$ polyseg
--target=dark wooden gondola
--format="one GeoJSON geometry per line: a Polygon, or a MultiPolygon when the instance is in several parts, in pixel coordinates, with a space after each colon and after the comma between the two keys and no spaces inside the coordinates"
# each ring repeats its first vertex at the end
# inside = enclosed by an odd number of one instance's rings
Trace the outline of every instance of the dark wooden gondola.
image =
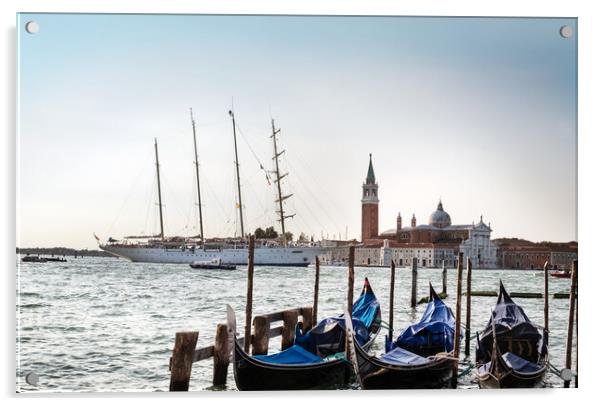
{"type": "MultiPolygon", "coordinates": [[[[453,351],[446,352],[442,345],[428,346],[423,346],[419,348],[412,348],[413,353],[426,358],[426,362],[411,364],[390,363],[379,357],[369,355],[367,351],[359,345],[354,336],[353,341],[356,355],[352,359],[356,373],[363,389],[439,389],[449,384],[452,376],[454,364],[453,351]]],[[[431,285],[431,301],[440,300],[431,285]]]]}
{"type": "Polygon", "coordinates": [[[497,303],[489,322],[481,337],[477,334],[476,368],[475,372],[480,388],[532,388],[540,385],[547,370],[548,362],[548,334],[546,330],[538,327],[529,320],[522,308],[512,301],[500,280],[500,290],[497,303]]]}
{"type": "MultiPolygon", "coordinates": [[[[348,382],[351,376],[351,365],[347,359],[339,357],[316,363],[298,364],[281,364],[266,362],[250,355],[245,352],[239,340],[234,340],[234,361],[233,365],[236,384],[238,389],[243,391],[256,390],[294,390],[317,389],[333,389],[338,385],[342,385],[348,382]]],[[[369,348],[373,343],[380,330],[380,308],[374,321],[369,330],[371,336],[363,348],[369,348]]],[[[232,308],[228,306],[228,319],[229,329],[236,332],[235,317],[232,308]]],[[[368,283],[366,288],[372,290],[368,283]]]]}

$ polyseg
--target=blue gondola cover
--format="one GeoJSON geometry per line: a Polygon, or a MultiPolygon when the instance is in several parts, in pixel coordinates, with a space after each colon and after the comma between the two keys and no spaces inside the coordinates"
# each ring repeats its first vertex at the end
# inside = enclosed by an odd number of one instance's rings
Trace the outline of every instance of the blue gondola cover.
{"type": "Polygon", "coordinates": [[[322,358],[311,353],[298,345],[293,345],[293,346],[283,351],[270,355],[256,355],[254,358],[265,362],[279,364],[309,364],[322,362],[322,358]]]}
{"type": "Polygon", "coordinates": [[[390,351],[380,357],[381,360],[386,362],[390,364],[407,366],[410,365],[422,365],[427,363],[430,361],[426,358],[418,355],[406,350],[402,348],[397,347],[390,351]]]}
{"type": "MultiPolygon", "coordinates": [[[[295,339],[295,344],[299,345],[311,352],[323,357],[344,351],[345,345],[345,321],[343,316],[327,318],[321,321],[306,334],[302,334],[300,328],[296,328],[295,339]]],[[[375,321],[379,314],[380,309],[380,305],[366,277],[363,294],[354,302],[352,309],[352,322],[355,336],[359,344],[362,346],[369,341],[370,333],[369,329],[375,321]]]]}
{"type": "Polygon", "coordinates": [[[387,352],[396,347],[408,348],[430,346],[440,346],[444,348],[444,351],[452,351],[454,342],[455,320],[454,316],[450,308],[435,294],[432,301],[428,303],[420,321],[418,323],[411,325],[402,332],[394,343],[391,343],[386,340],[386,350],[387,352]]]}

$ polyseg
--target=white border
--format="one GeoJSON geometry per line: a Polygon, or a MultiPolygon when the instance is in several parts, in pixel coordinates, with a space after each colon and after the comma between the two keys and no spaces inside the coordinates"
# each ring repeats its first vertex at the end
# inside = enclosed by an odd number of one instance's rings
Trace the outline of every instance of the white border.
{"type": "MultiPolygon", "coordinates": [[[[595,261],[597,233],[600,229],[600,172],[600,105],[594,102],[600,94],[600,51],[602,37],[600,15],[594,7],[596,2],[553,1],[531,2],[510,0],[493,2],[473,1],[453,1],[407,2],[374,0],[370,1],[344,0],[320,1],[313,0],[297,1],[257,0],[253,1],[153,0],[140,1],[128,0],[55,0],[51,2],[40,0],[5,0],[0,3],[3,34],[2,77],[5,91],[1,103],[2,121],[5,135],[2,140],[2,182],[5,194],[2,203],[2,244],[4,303],[2,344],[4,365],[2,378],[3,394],[11,404],[17,400],[28,402],[73,403],[90,402],[98,404],[117,398],[129,399],[138,395],[15,396],[14,362],[15,350],[14,332],[15,268],[15,216],[15,23],[17,11],[42,12],[104,12],[266,14],[408,15],[521,16],[578,17],[579,43],[579,225],[581,284],[581,310],[582,332],[580,341],[582,350],[580,390],[517,391],[497,392],[472,391],[418,392],[386,392],[372,393],[352,391],[270,394],[210,393],[179,395],[196,403],[284,402],[304,405],[325,400],[358,403],[427,402],[448,403],[485,402],[489,405],[520,401],[544,403],[573,402],[594,394],[599,373],[594,365],[599,353],[595,348],[601,337],[588,320],[600,320],[594,300],[599,297],[600,267],[595,261]]],[[[144,403],[165,403],[171,400],[170,395],[148,394],[144,396],[144,403]]]]}

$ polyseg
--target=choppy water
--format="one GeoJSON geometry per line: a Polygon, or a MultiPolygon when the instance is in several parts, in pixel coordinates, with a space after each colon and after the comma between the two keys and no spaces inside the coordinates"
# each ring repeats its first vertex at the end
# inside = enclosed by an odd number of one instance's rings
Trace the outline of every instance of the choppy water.
{"type": "MultiPolygon", "coordinates": [[[[227,303],[235,308],[240,334],[243,326],[246,286],[246,266],[234,271],[195,270],[186,265],[156,264],[138,264],[111,258],[69,258],[67,263],[17,263],[19,274],[17,290],[17,360],[16,385],[18,391],[165,391],[170,387],[168,365],[176,331],[199,331],[198,347],[212,345],[217,322],[225,322],[225,308],[227,303]],[[37,386],[27,384],[24,376],[32,371],[40,377],[37,386]]],[[[254,314],[267,313],[288,308],[312,305],[315,268],[290,268],[256,267],[254,284],[254,314]]],[[[472,290],[497,290],[499,278],[503,280],[508,291],[543,292],[543,274],[537,271],[473,270],[472,290]]],[[[347,268],[322,266],[320,280],[319,317],[338,315],[346,305],[347,268]]],[[[565,299],[550,299],[550,362],[559,368],[563,365],[569,301],[565,299]]],[[[395,311],[395,336],[408,323],[417,321],[424,309],[424,304],[413,311],[409,308],[410,270],[401,267],[396,274],[395,311]]],[[[388,321],[389,283],[389,270],[385,268],[357,268],[355,272],[355,296],[359,295],[365,275],[369,278],[383,309],[383,319],[388,321]]],[[[484,328],[496,297],[472,297],[472,332],[484,328]]],[[[193,364],[190,390],[197,391],[211,389],[212,360],[205,360],[193,364]]],[[[429,279],[439,292],[441,288],[441,270],[419,268],[418,297],[427,296],[429,279]]],[[[517,299],[534,322],[543,325],[543,299],[517,299]]],[[[571,282],[567,279],[550,278],[550,293],[568,292],[571,282]]],[[[456,271],[448,270],[448,304],[454,310],[456,271]]],[[[470,373],[459,381],[462,388],[477,387],[470,373]]],[[[546,378],[546,386],[562,386],[561,379],[550,373],[546,378]]],[[[379,353],[384,349],[384,329],[372,351],[379,353]]],[[[231,367],[226,390],[236,390],[231,367]]],[[[278,350],[279,338],[270,340],[270,351],[278,350]]],[[[469,361],[475,361],[473,349],[469,361]]]]}

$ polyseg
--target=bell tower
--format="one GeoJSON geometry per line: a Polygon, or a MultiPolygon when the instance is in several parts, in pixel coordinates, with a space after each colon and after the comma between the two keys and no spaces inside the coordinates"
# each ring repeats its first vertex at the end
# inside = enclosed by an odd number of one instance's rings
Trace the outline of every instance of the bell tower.
{"type": "Polygon", "coordinates": [[[362,186],[363,195],[362,196],[362,233],[361,237],[362,241],[369,239],[378,237],[378,206],[379,202],[378,197],[378,184],[376,183],[372,160],[372,154],[370,154],[370,158],[368,171],[366,179],[362,186]]]}

